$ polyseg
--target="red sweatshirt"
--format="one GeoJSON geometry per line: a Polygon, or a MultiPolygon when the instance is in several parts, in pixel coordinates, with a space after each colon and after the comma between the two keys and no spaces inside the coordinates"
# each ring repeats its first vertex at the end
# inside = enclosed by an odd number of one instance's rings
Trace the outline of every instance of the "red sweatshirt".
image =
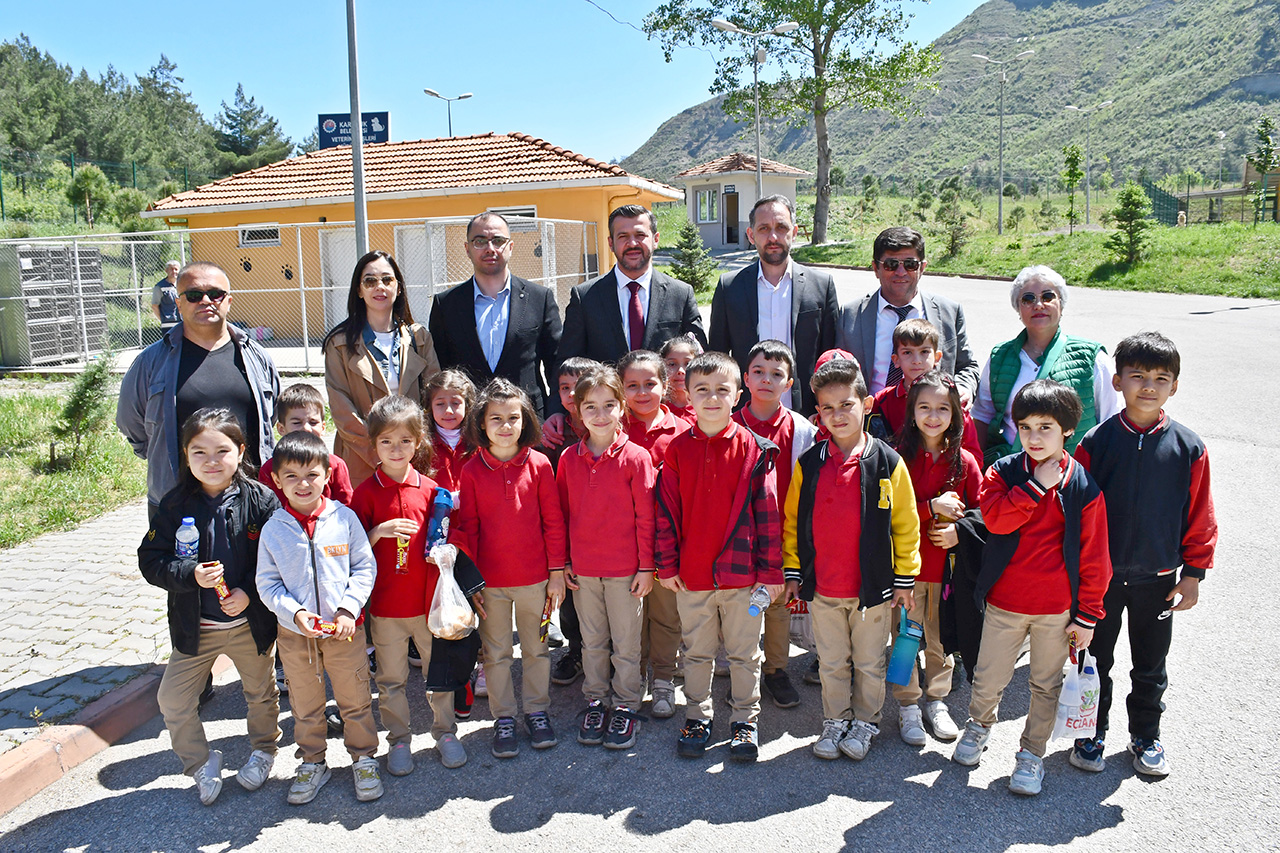
{"type": "Polygon", "coordinates": [[[378,571],[367,609],[374,617],[406,618],[426,615],[439,577],[438,567],[426,561],[425,550],[428,523],[437,486],[433,480],[411,468],[404,483],[397,483],[382,473],[379,468],[357,488],[350,507],[356,514],[367,531],[388,520],[407,517],[420,525],[402,549],[397,536],[384,537],[372,545],[378,571]]]}
{"type": "Polygon", "coordinates": [[[776,469],[777,488],[780,504],[785,501],[794,468],[791,462],[793,455],[795,424],[793,419],[785,407],[780,406],[768,420],[761,420],[751,413],[749,406],[745,406],[732,415],[735,421],[747,427],[758,435],[768,439],[779,447],[776,469]]]}
{"type": "Polygon", "coordinates": [[[962,469],[960,482],[950,482],[950,465],[944,461],[942,454],[935,456],[923,450],[908,465],[916,498],[921,531],[920,550],[922,565],[917,582],[938,583],[942,581],[947,550],[936,545],[926,536],[932,524],[932,514],[929,508],[929,500],[950,491],[957,492],[967,509],[977,508],[982,477],[979,462],[967,449],[961,448],[962,469]]]}
{"type": "Polygon", "coordinates": [[[661,405],[662,417],[650,428],[646,428],[643,422],[628,415],[624,423],[630,441],[649,452],[654,468],[659,468],[663,461],[667,447],[676,436],[690,429],[692,425],[687,421],[673,415],[666,405],[661,405]]]}
{"type": "MultiPolygon", "coordinates": [[[[891,436],[896,438],[907,419],[907,402],[909,387],[903,382],[883,389],[873,397],[872,413],[880,413],[891,436]]],[[[975,459],[983,459],[983,453],[978,437],[976,427],[969,413],[963,412],[964,428],[962,447],[972,453],[975,459]]]]}
{"type": "Polygon", "coordinates": [[[641,570],[654,570],[654,492],[656,472],[648,452],[629,440],[625,432],[619,431],[614,443],[597,459],[583,441],[569,448],[561,455],[556,477],[562,506],[568,527],[568,553],[575,574],[591,577],[629,577],[641,570]]]}
{"type": "MultiPolygon", "coordinates": [[[[347,465],[342,458],[334,454],[329,454],[331,477],[323,492],[323,496],[349,506],[354,495],[347,465]]],[[[258,476],[258,480],[273,490],[283,505],[288,507],[288,501],[282,490],[277,487],[271,475],[273,469],[272,460],[268,459],[261,467],[258,476]]]]}
{"type": "Polygon", "coordinates": [[[442,488],[455,493],[459,490],[461,468],[474,452],[474,448],[469,447],[464,437],[460,439],[456,447],[451,447],[438,435],[433,438],[433,478],[442,488]]]}
{"type": "Polygon", "coordinates": [[[462,468],[460,508],[453,514],[449,541],[463,549],[474,560],[489,587],[519,587],[547,581],[551,570],[562,570],[565,564],[566,529],[558,491],[550,462],[544,454],[525,448],[507,462],[500,461],[482,447],[462,468]]]}

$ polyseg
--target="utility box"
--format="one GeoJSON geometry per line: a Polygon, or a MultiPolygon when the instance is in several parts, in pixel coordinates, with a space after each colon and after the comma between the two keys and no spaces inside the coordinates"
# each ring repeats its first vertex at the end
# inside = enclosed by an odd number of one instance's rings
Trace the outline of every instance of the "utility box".
{"type": "Polygon", "coordinates": [[[103,352],[108,341],[101,254],[97,248],[72,244],[11,242],[0,245],[0,361],[7,367],[30,366],[87,360],[103,352]]]}

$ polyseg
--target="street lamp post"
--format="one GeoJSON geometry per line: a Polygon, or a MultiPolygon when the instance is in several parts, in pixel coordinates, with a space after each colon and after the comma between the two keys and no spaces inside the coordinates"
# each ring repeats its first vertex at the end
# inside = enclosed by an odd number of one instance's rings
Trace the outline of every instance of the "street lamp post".
{"type": "Polygon", "coordinates": [[[1004,106],[1004,87],[1007,75],[1003,66],[1009,62],[1033,55],[1036,51],[1029,49],[1019,53],[1010,59],[1002,60],[996,60],[982,54],[972,54],[973,58],[980,59],[987,63],[1000,65],[999,125],[999,147],[998,158],[999,164],[998,211],[997,234],[1003,235],[1003,194],[1004,182],[1003,159],[1003,128],[1004,106]]]}
{"type": "Polygon", "coordinates": [[[753,69],[753,86],[755,130],[756,188],[756,201],[763,197],[762,184],[761,141],[758,81],[759,66],[766,60],[766,50],[758,44],[761,37],[775,35],[782,35],[800,28],[797,22],[785,22],[769,30],[754,32],[743,29],[725,19],[713,19],[711,23],[716,28],[726,32],[741,34],[752,39],[755,45],[753,69]]]}
{"type": "Polygon", "coordinates": [[[1090,115],[1093,111],[1105,108],[1113,104],[1112,100],[1108,100],[1087,108],[1083,108],[1072,105],[1068,105],[1065,109],[1082,113],[1086,119],[1086,168],[1085,172],[1086,186],[1086,207],[1085,216],[1086,226],[1090,223],[1091,168],[1090,149],[1090,115]]]}
{"type": "Polygon", "coordinates": [[[452,98],[444,96],[434,90],[426,87],[423,92],[428,95],[445,101],[447,105],[448,127],[449,136],[452,137],[451,110],[451,102],[472,98],[474,93],[464,93],[452,98]]]}

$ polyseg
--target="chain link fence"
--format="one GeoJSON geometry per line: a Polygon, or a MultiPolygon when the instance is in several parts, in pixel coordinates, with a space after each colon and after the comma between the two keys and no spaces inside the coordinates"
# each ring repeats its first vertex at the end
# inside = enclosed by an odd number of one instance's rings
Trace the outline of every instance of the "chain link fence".
{"type": "MultiPolygon", "coordinates": [[[[84,363],[108,350],[118,353],[122,369],[141,349],[159,339],[162,328],[152,308],[152,289],[164,278],[166,262],[212,261],[227,270],[232,286],[231,320],[270,350],[280,369],[318,373],[323,370],[322,342],[326,332],[344,318],[356,258],[356,234],[351,222],[259,225],[130,234],[75,236],[0,241],[0,367],[29,367],[84,363]]],[[[369,247],[391,251],[401,269],[414,319],[426,324],[433,296],[473,275],[465,247],[466,218],[369,221],[369,247]]],[[[513,241],[511,273],[552,288],[563,311],[572,287],[599,274],[596,223],[509,216],[513,241]]]]}

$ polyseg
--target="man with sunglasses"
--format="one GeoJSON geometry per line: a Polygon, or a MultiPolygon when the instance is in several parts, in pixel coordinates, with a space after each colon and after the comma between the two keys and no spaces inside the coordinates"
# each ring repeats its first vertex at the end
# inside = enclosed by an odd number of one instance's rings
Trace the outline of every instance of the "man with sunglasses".
{"type": "Polygon", "coordinates": [[[545,417],[548,412],[548,388],[554,386],[556,352],[561,336],[560,315],[553,290],[510,274],[509,265],[513,247],[508,221],[498,213],[484,212],[473,217],[467,227],[465,249],[475,271],[471,279],[455,286],[433,300],[428,327],[442,368],[462,369],[481,388],[495,377],[505,378],[522,388],[529,396],[536,410],[545,417]]]}
{"type": "Polygon", "coordinates": [[[196,261],[184,266],[177,276],[178,310],[181,321],[138,355],[123,379],[116,415],[117,425],[138,456],[147,460],[149,513],[153,514],[161,499],[178,482],[181,429],[186,419],[200,407],[226,407],[239,419],[247,440],[246,461],[255,471],[272,452],[275,404],[280,388],[279,370],[264,349],[227,321],[232,299],[227,272],[212,262],[196,261]]]}
{"type": "Polygon", "coordinates": [[[926,267],[924,239],[920,233],[908,227],[891,227],[878,234],[873,245],[873,270],[880,285],[878,289],[842,307],[836,334],[836,347],[850,351],[857,359],[872,394],[901,381],[901,372],[891,363],[893,330],[902,321],[915,318],[925,319],[939,329],[943,356],[938,368],[953,375],[966,407],[972,402],[978,384],[979,367],[968,341],[963,308],[957,303],[944,297],[919,290],[918,285],[926,267]]]}

